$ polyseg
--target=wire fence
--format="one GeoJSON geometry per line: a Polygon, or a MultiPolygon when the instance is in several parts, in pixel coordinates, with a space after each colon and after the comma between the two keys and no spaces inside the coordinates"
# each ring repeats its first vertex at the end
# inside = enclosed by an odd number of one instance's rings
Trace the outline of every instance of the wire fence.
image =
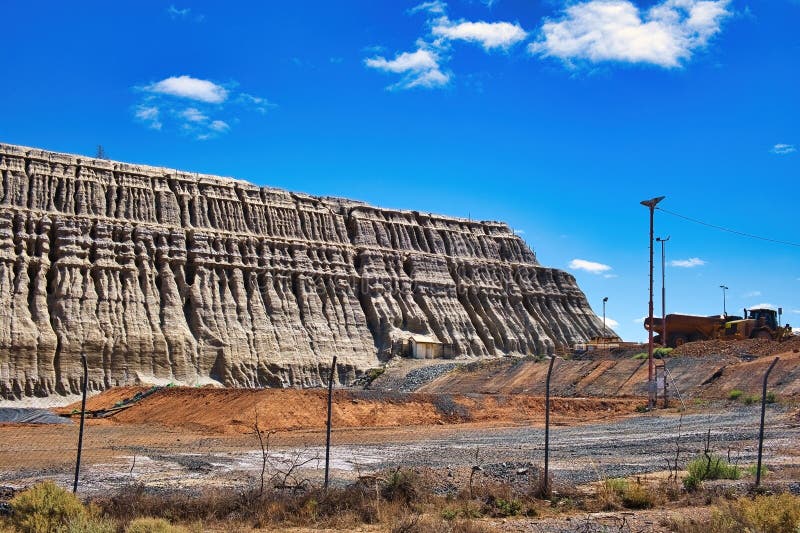
{"type": "MultiPolygon", "coordinates": [[[[88,418],[83,439],[77,489],[83,495],[103,494],[131,485],[143,485],[161,490],[201,490],[211,487],[250,490],[265,487],[288,491],[300,491],[327,483],[326,464],[330,469],[330,485],[339,486],[403,467],[428,472],[434,491],[441,494],[462,490],[476,482],[502,483],[523,487],[551,480],[540,468],[552,475],[552,489],[620,477],[645,476],[677,469],[709,449],[734,464],[745,468],[757,463],[762,445],[767,466],[792,463],[800,429],[785,416],[787,407],[778,404],[766,405],[766,394],[760,404],[686,404],[676,384],[670,381],[670,393],[679,399],[681,407],[667,412],[645,412],[630,416],[565,424],[560,404],[554,404],[547,426],[531,423],[473,424],[467,420],[454,424],[391,425],[391,411],[401,402],[414,401],[415,394],[385,395],[385,402],[376,409],[374,427],[356,427],[344,423],[341,406],[382,396],[377,393],[364,397],[333,389],[329,456],[324,427],[279,432],[269,426],[267,419],[241,412],[242,421],[236,431],[195,428],[190,424],[164,425],[144,421],[121,423],[112,418],[88,418]],[[761,406],[766,414],[763,446],[759,440],[761,406]]],[[[77,417],[55,417],[47,411],[3,410],[2,416],[13,421],[0,425],[0,485],[17,490],[47,478],[71,488],[76,465],[80,428],[77,417]]],[[[314,412],[307,415],[325,420],[327,412],[314,412]]],[[[447,400],[438,397],[440,408],[447,409],[447,400]]],[[[664,378],[671,380],[668,369],[664,378]]]]}

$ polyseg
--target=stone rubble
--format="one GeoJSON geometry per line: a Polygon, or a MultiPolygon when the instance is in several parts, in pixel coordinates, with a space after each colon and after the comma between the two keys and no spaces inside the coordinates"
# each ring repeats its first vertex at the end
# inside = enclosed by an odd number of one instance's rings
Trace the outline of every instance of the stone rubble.
{"type": "Polygon", "coordinates": [[[443,344],[446,357],[545,354],[598,335],[603,327],[570,273],[540,266],[529,247],[503,223],[474,221],[411,211],[382,209],[346,199],[317,197],[254,185],[243,181],[0,144],[0,396],[7,399],[79,392],[82,373],[80,355],[88,357],[90,391],[139,382],[256,387],[317,386],[326,382],[331,356],[338,355],[337,383],[346,383],[401,351],[397,333],[408,332],[431,335],[443,344]]]}

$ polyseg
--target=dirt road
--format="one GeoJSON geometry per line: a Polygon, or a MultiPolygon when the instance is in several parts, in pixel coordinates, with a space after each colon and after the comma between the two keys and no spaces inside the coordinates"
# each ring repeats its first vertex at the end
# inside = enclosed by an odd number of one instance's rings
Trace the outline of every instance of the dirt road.
{"type": "MultiPolygon", "coordinates": [[[[551,432],[551,467],[556,481],[579,484],[606,478],[665,471],[667,458],[674,459],[676,440],[680,432],[681,463],[702,450],[709,429],[712,449],[743,465],[754,464],[759,413],[758,406],[720,403],[696,408],[681,419],[674,411],[639,414],[611,421],[554,427],[551,432]]],[[[114,424],[98,420],[87,427],[81,485],[84,493],[98,493],[134,482],[165,488],[190,488],[198,486],[243,486],[254,483],[261,466],[261,452],[253,434],[210,434],[185,428],[169,428],[156,424],[114,424]]],[[[440,476],[442,492],[457,489],[465,473],[476,463],[475,451],[485,476],[514,481],[518,471],[543,462],[544,429],[538,423],[517,427],[490,427],[468,424],[336,429],[333,436],[332,465],[334,482],[344,483],[363,473],[401,466],[431,469],[440,476]]],[[[46,477],[68,484],[71,480],[77,435],[75,425],[39,426],[20,425],[0,427],[0,484],[20,487],[46,477]]],[[[770,405],[768,412],[764,462],[773,470],[800,471],[800,425],[797,412],[786,406],[770,405]]],[[[321,430],[284,431],[271,436],[270,455],[276,464],[308,461],[302,475],[311,479],[321,476],[324,434],[321,430]]]]}

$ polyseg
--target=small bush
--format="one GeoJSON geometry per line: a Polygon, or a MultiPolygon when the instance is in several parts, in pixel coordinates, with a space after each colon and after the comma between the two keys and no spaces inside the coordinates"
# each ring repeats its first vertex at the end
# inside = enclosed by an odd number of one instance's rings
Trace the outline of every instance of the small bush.
{"type": "MultiPolygon", "coordinates": [[[[757,465],[750,465],[745,468],[745,472],[750,476],[751,476],[755,477],[757,472],[757,465]]],[[[763,465],[762,464],[761,471],[761,476],[763,477],[767,475],[768,471],[767,467],[763,465]]]]}
{"type": "Polygon", "coordinates": [[[639,481],[632,483],[625,479],[619,478],[613,478],[605,481],[601,486],[598,494],[602,506],[604,510],[613,510],[618,509],[621,505],[627,508],[634,509],[643,509],[652,507],[654,503],[654,498],[653,491],[648,487],[639,481]]]}
{"type": "Polygon", "coordinates": [[[647,353],[641,352],[643,353],[638,353],[633,356],[632,355],[632,359],[637,360],[643,360],[648,359],[648,353],[647,353]]]}
{"type": "Polygon", "coordinates": [[[654,350],[654,357],[658,359],[662,359],[666,356],[668,356],[672,353],[673,349],[674,348],[664,347],[659,347],[654,350]]]}
{"type": "Polygon", "coordinates": [[[768,391],[765,397],[765,400],[767,404],[772,404],[776,403],[777,399],[776,394],[772,391],[768,391]]]}
{"type": "Polygon", "coordinates": [[[625,507],[632,509],[646,509],[652,507],[654,504],[654,497],[652,492],[643,484],[638,482],[627,484],[622,493],[622,502],[625,507]]]}
{"type": "Polygon", "coordinates": [[[734,389],[729,392],[728,397],[729,400],[737,400],[743,395],[743,391],[738,389],[734,389]]]}
{"type": "Polygon", "coordinates": [[[761,400],[760,396],[756,395],[747,395],[742,398],[744,404],[747,405],[752,405],[758,402],[761,400]]]}
{"type": "Polygon", "coordinates": [[[730,531],[746,531],[780,533],[794,533],[800,529],[800,497],[789,494],[758,496],[753,499],[742,498],[732,502],[726,502],[714,514],[713,519],[726,525],[730,525],[730,531]]]}
{"type": "Polygon", "coordinates": [[[376,367],[378,368],[373,368],[368,371],[367,376],[369,383],[372,383],[376,379],[385,373],[385,367],[376,367]]]}
{"type": "Polygon", "coordinates": [[[68,492],[49,481],[44,481],[16,495],[10,502],[13,511],[12,524],[23,533],[42,533],[65,532],[69,531],[70,523],[76,523],[87,520],[87,510],[74,494],[68,492]]]}
{"type": "Polygon", "coordinates": [[[498,499],[494,502],[495,512],[495,516],[502,517],[516,516],[522,513],[522,504],[517,500],[513,500],[498,499]]]}
{"type": "Polygon", "coordinates": [[[687,466],[689,474],[683,481],[685,488],[690,491],[696,489],[702,481],[718,479],[739,479],[741,476],[741,472],[738,466],[729,464],[723,457],[712,454],[710,455],[701,455],[690,462],[687,466]]]}
{"type": "Polygon", "coordinates": [[[180,526],[174,526],[164,519],[158,518],[140,518],[131,522],[125,530],[125,533],[188,533],[188,529],[180,526]]]}
{"type": "Polygon", "coordinates": [[[421,483],[419,477],[416,473],[410,470],[396,469],[389,477],[382,491],[382,495],[386,500],[391,501],[401,502],[408,505],[417,501],[422,496],[421,483]]]}

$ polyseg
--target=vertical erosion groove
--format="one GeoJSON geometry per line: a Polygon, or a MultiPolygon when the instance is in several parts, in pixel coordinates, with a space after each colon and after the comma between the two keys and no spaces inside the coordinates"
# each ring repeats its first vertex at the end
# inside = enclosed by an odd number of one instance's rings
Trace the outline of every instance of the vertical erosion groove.
{"type": "Polygon", "coordinates": [[[0,216],[10,230],[0,234],[0,260],[13,264],[20,244],[27,255],[27,264],[14,270],[21,290],[13,310],[34,318],[14,317],[1,327],[20,328],[49,323],[50,337],[33,347],[14,344],[14,339],[43,339],[35,332],[7,331],[0,351],[37,364],[39,375],[23,373],[23,363],[14,364],[0,390],[9,390],[18,383],[50,383],[45,388],[63,393],[80,388],[80,351],[86,351],[92,388],[129,383],[137,376],[195,385],[211,378],[233,385],[323,385],[330,357],[338,355],[340,379],[350,379],[395,353],[413,335],[425,335],[445,345],[445,356],[524,355],[532,351],[552,353],[553,347],[601,333],[599,323],[572,277],[540,266],[533,252],[504,224],[377,208],[347,199],[323,198],[157,168],[88,159],[0,144],[0,216]]]}

